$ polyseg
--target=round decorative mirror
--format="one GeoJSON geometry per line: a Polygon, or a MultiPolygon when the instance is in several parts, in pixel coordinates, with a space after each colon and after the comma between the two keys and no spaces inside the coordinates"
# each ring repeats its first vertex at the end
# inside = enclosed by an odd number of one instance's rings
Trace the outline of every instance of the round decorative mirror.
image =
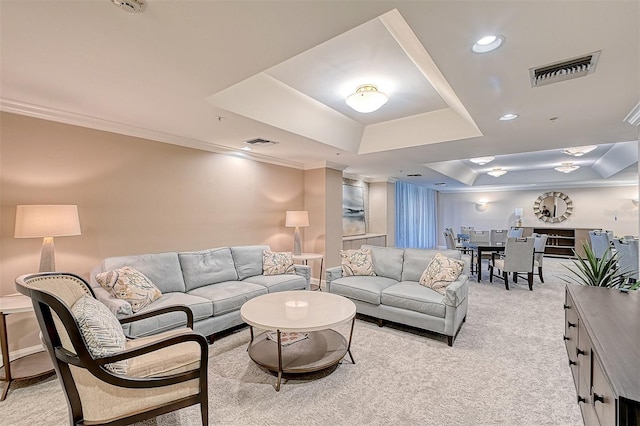
{"type": "Polygon", "coordinates": [[[565,221],[571,214],[573,209],[572,200],[565,194],[561,192],[546,192],[537,198],[534,204],[534,213],[542,222],[557,223],[565,221]]]}

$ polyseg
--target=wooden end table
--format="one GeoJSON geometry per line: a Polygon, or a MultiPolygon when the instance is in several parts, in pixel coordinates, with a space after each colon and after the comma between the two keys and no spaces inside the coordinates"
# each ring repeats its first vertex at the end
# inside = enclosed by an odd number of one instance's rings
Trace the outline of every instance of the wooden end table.
{"type": "Polygon", "coordinates": [[[9,314],[28,312],[33,312],[33,306],[30,297],[18,294],[5,296],[0,297],[0,340],[3,364],[5,384],[1,394],[0,401],[5,401],[10,386],[13,381],[34,378],[46,375],[53,371],[53,366],[49,355],[46,350],[21,357],[10,362],[8,339],[6,323],[6,318],[9,314]]]}

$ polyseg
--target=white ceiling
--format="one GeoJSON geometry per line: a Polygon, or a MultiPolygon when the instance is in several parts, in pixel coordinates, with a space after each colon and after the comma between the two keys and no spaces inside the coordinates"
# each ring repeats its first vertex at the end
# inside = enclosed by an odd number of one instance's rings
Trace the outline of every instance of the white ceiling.
{"type": "Polygon", "coordinates": [[[482,190],[537,186],[541,188],[637,184],[637,127],[622,121],[640,100],[640,1],[504,1],[500,2],[422,1],[176,1],[149,0],[144,14],[123,13],[108,0],[70,1],[0,1],[1,110],[60,121],[301,168],[328,166],[374,180],[407,179],[407,174],[423,174],[410,180],[424,184],[447,183],[437,190],[482,190]],[[596,71],[584,77],[532,89],[528,69],[596,51],[601,51],[596,71]],[[365,115],[350,111],[343,99],[363,83],[374,83],[391,98],[379,111],[365,115]],[[472,42],[488,33],[501,33],[507,40],[498,51],[482,55],[471,53],[472,42]],[[597,144],[600,148],[578,159],[560,153],[562,147],[597,144]],[[260,137],[279,142],[275,145],[258,147],[248,154],[239,151],[246,140],[260,137]],[[575,161],[582,168],[566,175],[552,170],[563,161],[575,161]],[[486,166],[475,166],[466,159],[488,155],[498,157],[486,166]],[[497,179],[483,173],[493,167],[502,167],[510,172],[497,179]],[[521,115],[517,120],[502,122],[497,118],[510,111],[521,115]]]}

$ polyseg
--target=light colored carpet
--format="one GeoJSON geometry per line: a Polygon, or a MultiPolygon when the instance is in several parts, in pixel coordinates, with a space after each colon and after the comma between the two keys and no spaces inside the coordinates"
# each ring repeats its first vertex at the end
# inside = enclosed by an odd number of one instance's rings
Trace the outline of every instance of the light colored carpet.
{"type": "MultiPolygon", "coordinates": [[[[210,423],[214,425],[418,425],[581,425],[582,421],[563,342],[563,317],[564,284],[553,273],[563,272],[558,259],[546,259],[545,264],[545,285],[536,280],[531,293],[522,279],[507,292],[502,283],[472,282],[467,320],[452,347],[448,347],[443,338],[392,326],[379,327],[372,322],[357,320],[351,349],[357,364],[346,361],[329,374],[319,374],[311,378],[284,381],[279,393],[274,390],[275,377],[264,372],[249,359],[246,348],[249,338],[248,328],[222,338],[210,347],[209,388],[210,423]]],[[[6,425],[68,425],[67,408],[57,379],[53,377],[28,385],[13,385],[6,401],[0,404],[0,419],[6,425]]],[[[190,407],[143,423],[147,425],[196,425],[200,423],[198,407],[190,407]]]]}

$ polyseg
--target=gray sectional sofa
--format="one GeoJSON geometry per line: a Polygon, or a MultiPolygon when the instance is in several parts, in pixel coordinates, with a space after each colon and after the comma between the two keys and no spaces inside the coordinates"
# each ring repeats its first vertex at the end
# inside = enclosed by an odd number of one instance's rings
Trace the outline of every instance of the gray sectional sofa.
{"type": "MultiPolygon", "coordinates": [[[[119,319],[133,314],[131,305],[126,301],[113,297],[96,282],[96,274],[129,266],[133,267],[149,278],[162,291],[162,297],[142,309],[138,313],[174,305],[185,305],[192,309],[194,317],[194,330],[212,339],[214,334],[241,324],[240,308],[244,302],[256,296],[280,291],[297,290],[309,290],[310,278],[310,267],[303,265],[295,265],[295,274],[263,275],[263,251],[271,249],[266,245],[226,247],[190,252],[170,252],[106,258],[90,272],[90,284],[99,300],[106,304],[119,319]]],[[[135,337],[151,335],[186,324],[185,315],[179,311],[125,325],[125,334],[135,337]]]]}
{"type": "Polygon", "coordinates": [[[329,292],[344,296],[352,300],[356,305],[358,313],[380,319],[380,326],[386,320],[446,335],[448,345],[452,346],[455,337],[462,324],[466,319],[468,300],[470,258],[456,250],[438,250],[404,249],[363,245],[371,250],[374,269],[376,276],[343,276],[341,267],[329,268],[326,272],[326,287],[329,292]],[[420,277],[437,252],[446,256],[465,261],[465,266],[462,273],[457,280],[449,284],[444,295],[420,284],[420,277]]]}

